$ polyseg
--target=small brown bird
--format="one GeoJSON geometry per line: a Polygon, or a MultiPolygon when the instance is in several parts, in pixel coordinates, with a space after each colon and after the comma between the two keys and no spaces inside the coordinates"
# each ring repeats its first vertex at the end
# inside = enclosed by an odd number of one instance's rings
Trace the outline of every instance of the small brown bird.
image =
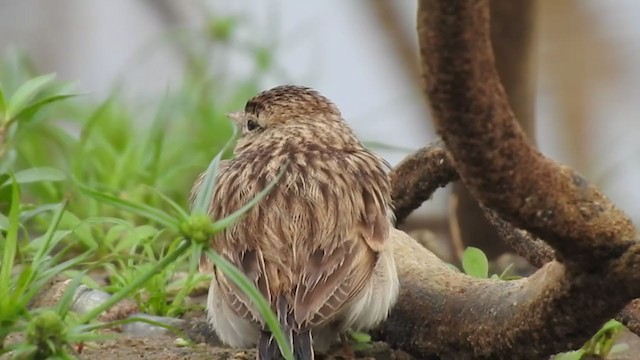
{"type": "MultiPolygon", "coordinates": [[[[286,165],[283,176],[269,194],[240,220],[214,237],[211,246],[245,273],[270,303],[288,337],[296,358],[301,360],[314,359],[314,349],[326,349],[337,336],[349,329],[367,330],[385,319],[397,296],[398,282],[395,265],[388,242],[392,214],[389,184],[384,161],[363,147],[346,123],[335,105],[312,89],[295,86],[280,86],[259,94],[248,101],[243,112],[228,114],[242,130],[235,149],[235,157],[223,163],[217,177],[217,185],[210,207],[211,218],[220,219],[231,214],[252,199],[272,181],[286,165]]],[[[207,303],[210,323],[222,341],[234,347],[246,347],[257,343],[258,360],[282,359],[277,344],[251,301],[218,269],[203,259],[200,270],[214,272],[207,303]]],[[[196,193],[201,181],[197,181],[192,194],[196,193]]]]}

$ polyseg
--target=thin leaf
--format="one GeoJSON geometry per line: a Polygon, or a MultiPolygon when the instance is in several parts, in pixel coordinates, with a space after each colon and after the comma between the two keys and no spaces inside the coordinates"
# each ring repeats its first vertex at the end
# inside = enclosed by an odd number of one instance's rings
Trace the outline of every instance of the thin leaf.
{"type": "Polygon", "coordinates": [[[173,230],[178,232],[180,224],[179,221],[158,209],[152,207],[145,204],[139,204],[126,200],[117,197],[112,195],[91,189],[84,185],[79,185],[81,191],[91,197],[99,201],[146,218],[173,230]]]}
{"type": "Polygon", "coordinates": [[[143,168],[149,172],[149,178],[154,180],[157,184],[158,176],[158,170],[164,142],[166,130],[166,123],[170,117],[170,113],[174,105],[169,98],[168,93],[165,94],[160,104],[158,111],[153,121],[149,130],[149,135],[145,141],[143,153],[145,155],[143,161],[143,168]]]}
{"type": "Polygon", "coordinates": [[[66,236],[74,232],[70,230],[56,230],[49,239],[49,235],[45,234],[30,241],[24,248],[27,253],[32,251],[39,252],[44,247],[43,243],[49,241],[53,244],[56,244],[66,236]]]}
{"type": "Polygon", "coordinates": [[[16,114],[20,113],[26,106],[29,100],[46,85],[52,81],[56,76],[56,74],[47,74],[30,79],[17,89],[15,93],[11,97],[7,106],[6,118],[10,120],[14,118],[16,114]]]}
{"type": "MultiPolygon", "coordinates": [[[[58,264],[38,273],[38,278],[33,282],[34,286],[30,287],[28,294],[30,295],[26,298],[30,298],[40,291],[42,286],[47,282],[54,277],[67,270],[83,262],[87,259],[88,255],[86,252],[80,255],[70,259],[58,264]]],[[[54,263],[53,261],[50,263],[54,263]]]]}
{"type": "Polygon", "coordinates": [[[154,188],[151,188],[153,192],[157,195],[169,205],[180,217],[180,222],[182,222],[188,220],[189,216],[189,214],[178,204],[173,200],[158,190],[154,188]]]}
{"type": "Polygon", "coordinates": [[[473,247],[467,247],[463,253],[462,264],[464,270],[467,275],[478,278],[488,278],[488,261],[485,254],[480,249],[473,247]]]}
{"type": "Polygon", "coordinates": [[[5,99],[4,92],[1,86],[0,87],[0,113],[4,114],[6,109],[6,103],[5,99]]]}
{"type": "Polygon", "coordinates": [[[17,250],[20,207],[20,192],[18,184],[15,180],[15,178],[12,174],[12,195],[9,216],[9,224],[6,238],[3,245],[3,252],[2,263],[0,266],[0,302],[5,306],[8,299],[7,292],[11,291],[11,275],[17,250]]]}
{"type": "Polygon", "coordinates": [[[217,175],[217,170],[220,164],[221,158],[227,149],[233,142],[237,133],[237,127],[233,125],[232,135],[231,137],[210,163],[207,169],[204,177],[197,191],[197,194],[191,210],[191,214],[207,214],[211,199],[215,190],[217,175]]]}
{"type": "Polygon", "coordinates": [[[513,263],[510,263],[502,272],[499,276],[499,279],[503,280],[507,280],[511,278],[507,275],[509,271],[510,271],[513,266],[513,263]]]}
{"type": "Polygon", "coordinates": [[[286,162],[281,170],[275,178],[259,193],[250,201],[248,202],[239,209],[233,213],[226,217],[217,221],[212,224],[214,232],[218,232],[226,228],[231,225],[241,217],[249,210],[265,197],[272,189],[278,182],[284,174],[288,166],[288,162],[286,162]]]}
{"type": "Polygon", "coordinates": [[[257,311],[259,312],[278,344],[282,354],[287,360],[294,360],[293,354],[283,330],[276,316],[271,309],[270,305],[262,294],[246,276],[231,263],[209,248],[206,253],[216,266],[244,293],[250,298],[257,311]]]}
{"type": "Polygon", "coordinates": [[[60,204],[45,204],[32,209],[27,211],[23,211],[20,216],[20,223],[24,223],[34,217],[42,213],[57,209],[60,204]]]}
{"type": "Polygon", "coordinates": [[[77,290],[81,284],[83,279],[86,275],[86,271],[82,271],[76,274],[65,290],[62,296],[58,301],[55,310],[61,317],[63,321],[71,307],[71,306],[77,290]]]}
{"type": "Polygon", "coordinates": [[[23,109],[13,116],[14,119],[26,114],[29,113],[33,114],[45,105],[54,102],[63,100],[69,98],[74,97],[85,94],[75,93],[72,94],[64,94],[54,95],[42,98],[27,106],[23,109]]]}
{"type": "Polygon", "coordinates": [[[182,304],[184,300],[189,294],[193,289],[192,282],[198,271],[199,260],[200,260],[203,248],[203,244],[196,244],[190,253],[186,255],[189,256],[188,271],[187,278],[182,286],[180,286],[178,291],[173,298],[172,302],[172,307],[168,310],[167,316],[174,316],[178,315],[179,309],[178,305],[182,304]]]}
{"type": "Polygon", "coordinates": [[[3,214],[0,213],[0,231],[5,231],[8,229],[9,225],[9,218],[3,214]]]}
{"type": "Polygon", "coordinates": [[[33,264],[37,267],[44,257],[45,253],[56,243],[53,239],[57,229],[59,225],[65,210],[66,205],[66,201],[64,201],[58,205],[58,209],[54,215],[44,236],[44,243],[39,247],[37,252],[32,261],[33,264]]]}
{"type": "Polygon", "coordinates": [[[11,148],[7,149],[3,157],[0,157],[0,173],[5,173],[11,170],[13,166],[13,165],[16,161],[17,157],[17,153],[15,149],[11,148]]]}
{"type": "MultiPolygon", "coordinates": [[[[15,174],[15,179],[18,184],[23,184],[28,183],[50,181],[61,181],[66,179],[65,174],[61,171],[57,169],[49,167],[36,167],[20,171],[15,174]]],[[[0,188],[6,186],[10,184],[10,180],[6,180],[0,187],[0,188]]]]}
{"type": "Polygon", "coordinates": [[[102,303],[83,315],[80,320],[80,323],[85,324],[99,316],[103,312],[110,308],[118,302],[140,288],[150,279],[157,274],[161,272],[168,266],[185,253],[191,246],[190,242],[186,241],[182,241],[182,243],[173,251],[168,254],[159,261],[148,265],[152,265],[140,275],[127,284],[106,301],[102,303]]]}

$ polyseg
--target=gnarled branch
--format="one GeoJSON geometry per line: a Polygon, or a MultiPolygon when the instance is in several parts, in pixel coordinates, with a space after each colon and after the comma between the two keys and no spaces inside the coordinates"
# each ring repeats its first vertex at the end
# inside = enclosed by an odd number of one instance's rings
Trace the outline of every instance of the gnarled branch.
{"type": "Polygon", "coordinates": [[[452,162],[449,154],[441,141],[437,141],[419,150],[406,158],[393,169],[390,174],[390,180],[393,185],[392,192],[392,197],[394,204],[396,223],[400,224],[410,213],[431,197],[436,190],[458,179],[458,175],[455,169],[451,166],[452,162]]]}
{"type": "MultiPolygon", "coordinates": [[[[535,58],[534,54],[536,34],[535,27],[538,3],[534,0],[490,0],[490,24],[492,48],[495,55],[496,68],[507,95],[512,109],[528,138],[534,141],[535,137],[535,121],[534,117],[535,101],[535,58]]],[[[496,258],[510,249],[505,243],[500,242],[496,243],[495,239],[498,235],[495,229],[486,219],[483,215],[483,210],[462,183],[458,182],[452,185],[452,191],[457,200],[457,205],[454,210],[459,227],[460,236],[465,245],[482,248],[490,259],[496,258]]]]}
{"type": "Polygon", "coordinates": [[[489,16],[488,1],[421,1],[418,20],[420,44],[427,95],[430,102],[437,130],[452,154],[459,174],[472,193],[480,202],[496,211],[500,216],[550,243],[563,258],[579,258],[586,252],[591,254],[596,247],[603,259],[625,251],[633,242],[619,239],[631,239],[636,232],[627,217],[610,203],[595,187],[577,173],[546,158],[531,145],[516,121],[495,69],[488,33],[489,16]]]}
{"type": "Polygon", "coordinates": [[[502,218],[545,242],[559,259],[548,263],[529,278],[508,282],[473,279],[453,270],[402,232],[392,230],[392,241],[401,281],[401,299],[382,329],[386,340],[423,358],[438,356],[446,358],[539,358],[582,345],[607,319],[616,315],[632,300],[640,295],[640,247],[633,224],[600,191],[575,172],[546,158],[531,146],[515,120],[496,72],[489,37],[489,0],[421,0],[418,12],[418,27],[426,93],[431,105],[437,130],[451,153],[456,170],[473,195],[485,206],[502,218]]]}

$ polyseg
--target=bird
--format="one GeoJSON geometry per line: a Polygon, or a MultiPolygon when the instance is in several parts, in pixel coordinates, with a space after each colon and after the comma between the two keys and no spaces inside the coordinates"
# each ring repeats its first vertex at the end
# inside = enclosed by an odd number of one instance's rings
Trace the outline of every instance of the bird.
{"type": "MultiPolygon", "coordinates": [[[[398,296],[399,286],[395,263],[389,242],[389,231],[394,221],[388,174],[389,164],[359,141],[335,104],[312,88],[295,85],[281,85],[256,94],[247,101],[244,110],[226,114],[240,130],[232,158],[221,163],[216,176],[216,186],[210,203],[209,214],[213,220],[230,215],[252,199],[280,175],[278,181],[266,196],[232,225],[212,236],[211,245],[216,252],[243,272],[269,303],[286,335],[297,360],[314,360],[314,350],[326,351],[331,343],[350,330],[366,331],[386,319],[398,296]]],[[[257,347],[257,360],[283,359],[276,341],[252,302],[219,268],[203,256],[199,271],[213,273],[207,300],[208,321],[221,341],[235,348],[257,347]]],[[[197,193],[204,174],[200,174],[191,192],[192,200],[197,193]]]]}

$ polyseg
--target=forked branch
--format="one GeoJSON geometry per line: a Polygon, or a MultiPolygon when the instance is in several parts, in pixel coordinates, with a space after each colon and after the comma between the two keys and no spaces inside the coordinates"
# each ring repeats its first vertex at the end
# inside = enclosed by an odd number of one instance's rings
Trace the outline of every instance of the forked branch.
{"type": "MultiPolygon", "coordinates": [[[[552,249],[558,260],[549,262],[529,278],[508,282],[473,279],[454,271],[403,233],[395,230],[392,234],[395,254],[402,283],[400,300],[383,329],[386,340],[423,358],[439,356],[446,358],[540,358],[581,345],[608,319],[615,316],[632,300],[640,295],[640,247],[633,224],[602,193],[577,173],[546,158],[530,145],[517,123],[495,70],[489,37],[489,0],[421,0],[418,12],[418,29],[425,88],[438,133],[446,144],[458,173],[473,195],[485,206],[502,218],[542,240],[552,249]]],[[[541,263],[548,259],[549,253],[543,253],[541,263]]]]}

